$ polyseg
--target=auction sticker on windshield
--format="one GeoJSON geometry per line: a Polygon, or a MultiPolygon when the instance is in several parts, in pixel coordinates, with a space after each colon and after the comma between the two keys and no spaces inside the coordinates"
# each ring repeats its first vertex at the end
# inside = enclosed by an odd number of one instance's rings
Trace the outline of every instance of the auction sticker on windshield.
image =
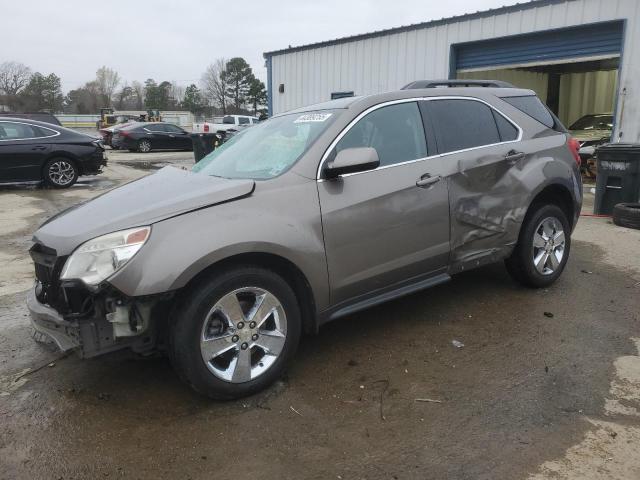
{"type": "Polygon", "coordinates": [[[319,114],[306,114],[302,115],[295,120],[294,123],[298,123],[319,122],[323,122],[327,120],[333,113],[321,113],[323,114],[317,113],[319,114]]]}

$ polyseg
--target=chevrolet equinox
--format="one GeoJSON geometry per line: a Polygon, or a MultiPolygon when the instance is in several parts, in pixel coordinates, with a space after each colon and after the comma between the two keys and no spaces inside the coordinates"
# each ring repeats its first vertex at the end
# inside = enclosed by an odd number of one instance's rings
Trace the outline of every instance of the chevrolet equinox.
{"type": "Polygon", "coordinates": [[[395,92],[340,99],[283,113],[238,134],[187,171],[169,167],[71,208],[47,220],[34,234],[31,252],[37,280],[27,300],[34,329],[52,338],[61,350],[75,349],[86,358],[125,348],[144,355],[159,350],[167,353],[180,377],[198,392],[217,399],[238,398],[261,390],[278,378],[294,355],[302,333],[313,333],[325,322],[447,281],[457,273],[503,259],[512,278],[529,287],[547,287],[561,275],[569,256],[570,238],[580,211],[582,196],[577,143],[533,92],[500,83],[419,81],[395,92]]]}

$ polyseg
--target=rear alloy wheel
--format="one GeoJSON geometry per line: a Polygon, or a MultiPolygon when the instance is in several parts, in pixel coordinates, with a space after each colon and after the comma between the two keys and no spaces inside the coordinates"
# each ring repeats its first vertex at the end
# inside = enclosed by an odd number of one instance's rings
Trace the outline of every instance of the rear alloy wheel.
{"type": "Polygon", "coordinates": [[[565,234],[562,226],[558,219],[552,217],[548,217],[541,222],[535,230],[533,241],[533,253],[532,258],[533,264],[537,271],[542,275],[552,275],[559,267],[563,260],[565,249],[565,234]]]}
{"type": "Polygon", "coordinates": [[[568,259],[570,248],[570,227],[565,214],[557,205],[542,205],[535,208],[526,218],[522,226],[518,242],[512,254],[505,262],[508,271],[515,280],[527,286],[537,288],[549,286],[561,275],[568,259]]]}
{"type": "Polygon", "coordinates": [[[73,185],[76,181],[78,177],[78,171],[73,161],[66,158],[53,158],[46,163],[44,169],[44,179],[46,184],[54,188],[67,188],[73,185]]]}
{"type": "Polygon", "coordinates": [[[143,139],[138,142],[137,151],[143,153],[147,153],[151,151],[151,143],[148,139],[143,139]]]}
{"type": "Polygon", "coordinates": [[[284,280],[273,272],[255,267],[241,267],[223,273],[206,281],[182,302],[173,319],[170,341],[170,353],[173,365],[180,377],[197,391],[215,399],[231,399],[253,394],[265,388],[280,377],[296,350],[300,335],[300,311],[294,292],[284,280]]]}

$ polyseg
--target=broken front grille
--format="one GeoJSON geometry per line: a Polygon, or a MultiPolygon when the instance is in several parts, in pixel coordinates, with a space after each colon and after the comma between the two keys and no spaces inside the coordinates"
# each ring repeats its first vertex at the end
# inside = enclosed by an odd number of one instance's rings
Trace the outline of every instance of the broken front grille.
{"type": "Polygon", "coordinates": [[[35,271],[35,275],[40,285],[36,289],[36,294],[38,299],[41,303],[48,304],[55,308],[57,307],[59,290],[59,277],[64,259],[58,258],[55,250],[36,242],[30,250],[30,254],[34,262],[35,271]]]}
{"type": "Polygon", "coordinates": [[[50,284],[53,276],[52,272],[52,268],[38,263],[34,263],[35,269],[35,274],[36,278],[40,283],[45,284],[50,284]]]}
{"type": "Polygon", "coordinates": [[[36,288],[36,294],[38,301],[52,307],[65,317],[81,317],[91,314],[94,308],[94,299],[92,294],[82,285],[77,282],[65,282],[64,287],[60,279],[61,272],[67,257],[58,257],[55,250],[38,243],[29,250],[34,263],[36,280],[40,283],[36,288]]]}

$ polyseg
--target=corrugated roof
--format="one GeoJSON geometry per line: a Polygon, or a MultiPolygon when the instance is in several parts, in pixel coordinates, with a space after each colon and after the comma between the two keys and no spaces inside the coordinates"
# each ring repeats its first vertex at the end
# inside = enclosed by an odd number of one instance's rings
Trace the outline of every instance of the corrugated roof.
{"type": "Polygon", "coordinates": [[[544,6],[563,3],[576,0],[531,0],[528,2],[514,4],[482,11],[455,16],[392,28],[375,31],[368,33],[342,37],[335,39],[262,53],[265,58],[282,54],[345,43],[388,35],[458,22],[493,16],[501,14],[544,6]]]}

